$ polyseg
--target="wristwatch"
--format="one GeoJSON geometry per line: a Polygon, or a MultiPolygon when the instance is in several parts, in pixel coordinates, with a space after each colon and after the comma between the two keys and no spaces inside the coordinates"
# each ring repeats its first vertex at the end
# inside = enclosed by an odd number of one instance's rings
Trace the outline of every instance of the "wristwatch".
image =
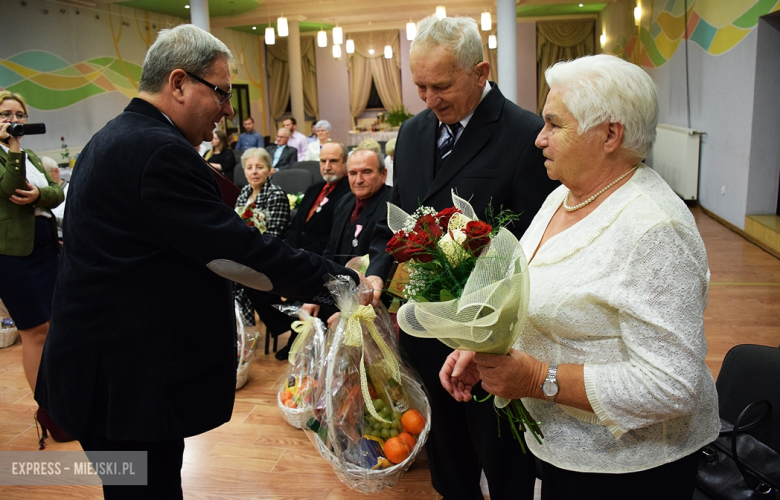
{"type": "Polygon", "coordinates": [[[558,363],[550,363],[546,379],[544,381],[541,386],[542,391],[545,397],[548,402],[553,402],[559,391],[559,385],[557,379],[557,375],[558,363]]]}

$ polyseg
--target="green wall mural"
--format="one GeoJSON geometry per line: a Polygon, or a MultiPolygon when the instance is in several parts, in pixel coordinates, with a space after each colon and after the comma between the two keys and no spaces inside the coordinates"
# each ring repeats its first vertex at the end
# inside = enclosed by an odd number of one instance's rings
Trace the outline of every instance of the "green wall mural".
{"type": "Polygon", "coordinates": [[[137,96],[137,87],[141,74],[141,67],[133,63],[113,57],[100,57],[72,64],[49,52],[34,50],[17,54],[7,59],[0,59],[0,87],[24,95],[30,106],[42,110],[55,110],[65,108],[91,96],[108,92],[119,92],[129,98],[137,96]]]}
{"type": "Polygon", "coordinates": [[[758,24],[759,17],[780,9],[780,0],[721,1],[717,0],[688,0],[688,9],[686,14],[686,2],[682,0],[655,0],[650,8],[646,7],[647,2],[643,2],[644,17],[650,21],[642,24],[630,38],[620,37],[612,48],[611,52],[650,68],[658,67],[666,63],[672,56],[686,36],[686,16],[688,40],[698,45],[712,55],[720,55],[730,50],[742,41],[758,24]],[[657,15],[652,11],[652,6],[665,5],[657,15]]]}

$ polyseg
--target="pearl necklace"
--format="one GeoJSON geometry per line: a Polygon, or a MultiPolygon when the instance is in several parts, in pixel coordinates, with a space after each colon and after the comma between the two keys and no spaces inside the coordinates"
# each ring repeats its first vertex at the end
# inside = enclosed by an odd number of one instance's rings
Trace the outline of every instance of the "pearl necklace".
{"type": "Polygon", "coordinates": [[[564,209],[568,212],[576,211],[576,210],[580,209],[594,201],[598,197],[616,184],[634,171],[639,166],[637,165],[625,173],[620,176],[608,185],[595,194],[585,201],[577,205],[573,206],[569,206],[567,203],[570,194],[570,190],[564,199],[562,204],[564,209]]]}

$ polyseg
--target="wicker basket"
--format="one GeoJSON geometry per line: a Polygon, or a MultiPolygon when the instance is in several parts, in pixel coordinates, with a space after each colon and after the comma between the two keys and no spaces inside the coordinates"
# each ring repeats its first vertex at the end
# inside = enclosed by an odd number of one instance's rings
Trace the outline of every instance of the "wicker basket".
{"type": "Polygon", "coordinates": [[[277,393],[277,404],[279,407],[284,419],[292,426],[300,429],[304,429],[308,420],[313,416],[313,412],[311,406],[307,406],[299,408],[291,408],[284,406],[281,400],[281,394],[282,390],[280,389],[277,393]]]}
{"type": "Polygon", "coordinates": [[[251,353],[249,356],[244,358],[239,361],[239,366],[237,372],[236,386],[236,390],[241,388],[247,383],[251,364],[254,359],[254,353],[251,353]]]}
{"type": "Polygon", "coordinates": [[[19,334],[17,329],[14,327],[10,328],[4,328],[0,329],[0,348],[5,348],[13,345],[16,341],[19,334]]]}
{"type": "MultiPolygon", "coordinates": [[[[403,386],[414,408],[418,409],[426,419],[426,424],[423,430],[417,437],[417,443],[407,459],[401,463],[381,470],[369,470],[347,463],[345,468],[339,458],[333,451],[327,448],[325,443],[313,432],[306,432],[310,439],[324,458],[330,462],[338,478],[349,487],[354,490],[367,494],[376,493],[393,486],[411,465],[426,441],[430,428],[431,412],[426,393],[423,387],[418,382],[404,374],[403,379],[403,386]]],[[[327,408],[328,434],[334,435],[332,411],[332,395],[329,393],[327,408]]]]}

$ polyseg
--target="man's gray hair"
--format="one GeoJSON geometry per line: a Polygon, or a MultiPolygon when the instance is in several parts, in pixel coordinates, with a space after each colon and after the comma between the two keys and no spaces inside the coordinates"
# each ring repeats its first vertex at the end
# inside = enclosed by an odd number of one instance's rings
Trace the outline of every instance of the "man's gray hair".
{"type": "Polygon", "coordinates": [[[385,170],[385,163],[384,165],[385,156],[384,154],[372,148],[355,148],[351,153],[347,161],[347,166],[349,166],[349,163],[352,159],[356,153],[368,151],[374,154],[377,160],[377,166],[379,174],[385,170]]]}
{"type": "Polygon", "coordinates": [[[606,122],[623,124],[625,128],[622,147],[644,159],[650,152],[656,137],[656,128],[658,117],[658,103],[656,86],[649,75],[636,65],[614,56],[602,54],[583,57],[569,61],[561,61],[548,68],[544,74],[551,90],[561,89],[563,93],[562,102],[579,123],[578,133],[582,134],[599,124],[606,122]]]}
{"type": "Polygon", "coordinates": [[[269,153],[263,148],[254,147],[248,149],[242,154],[241,159],[242,168],[246,168],[246,161],[251,158],[259,158],[268,171],[272,170],[273,161],[269,153]]]}
{"type": "Polygon", "coordinates": [[[314,128],[315,131],[320,128],[324,128],[328,131],[331,131],[331,123],[325,120],[320,120],[315,123],[314,128]]]}
{"type": "Polygon", "coordinates": [[[227,58],[228,62],[232,64],[233,59],[230,51],[224,43],[209,33],[195,26],[188,24],[184,24],[171,29],[165,29],[160,31],[157,39],[148,51],[144,61],[141,79],[139,85],[139,90],[154,94],[162,89],[172,71],[176,69],[182,69],[201,78],[209,73],[216,61],[222,58],[227,58]]]}
{"type": "Polygon", "coordinates": [[[463,70],[469,71],[473,69],[475,65],[483,61],[484,57],[481,37],[475,20],[467,17],[447,17],[439,19],[434,14],[425,18],[419,22],[417,34],[411,45],[410,53],[418,47],[424,49],[432,46],[441,45],[447,47],[463,70]]]}
{"type": "Polygon", "coordinates": [[[51,175],[55,170],[58,171],[59,167],[55,160],[47,156],[41,156],[40,159],[46,171],[51,175]]]}
{"type": "Polygon", "coordinates": [[[283,127],[277,130],[277,135],[282,132],[284,132],[285,133],[287,137],[291,137],[291,132],[287,129],[283,127]]]}

